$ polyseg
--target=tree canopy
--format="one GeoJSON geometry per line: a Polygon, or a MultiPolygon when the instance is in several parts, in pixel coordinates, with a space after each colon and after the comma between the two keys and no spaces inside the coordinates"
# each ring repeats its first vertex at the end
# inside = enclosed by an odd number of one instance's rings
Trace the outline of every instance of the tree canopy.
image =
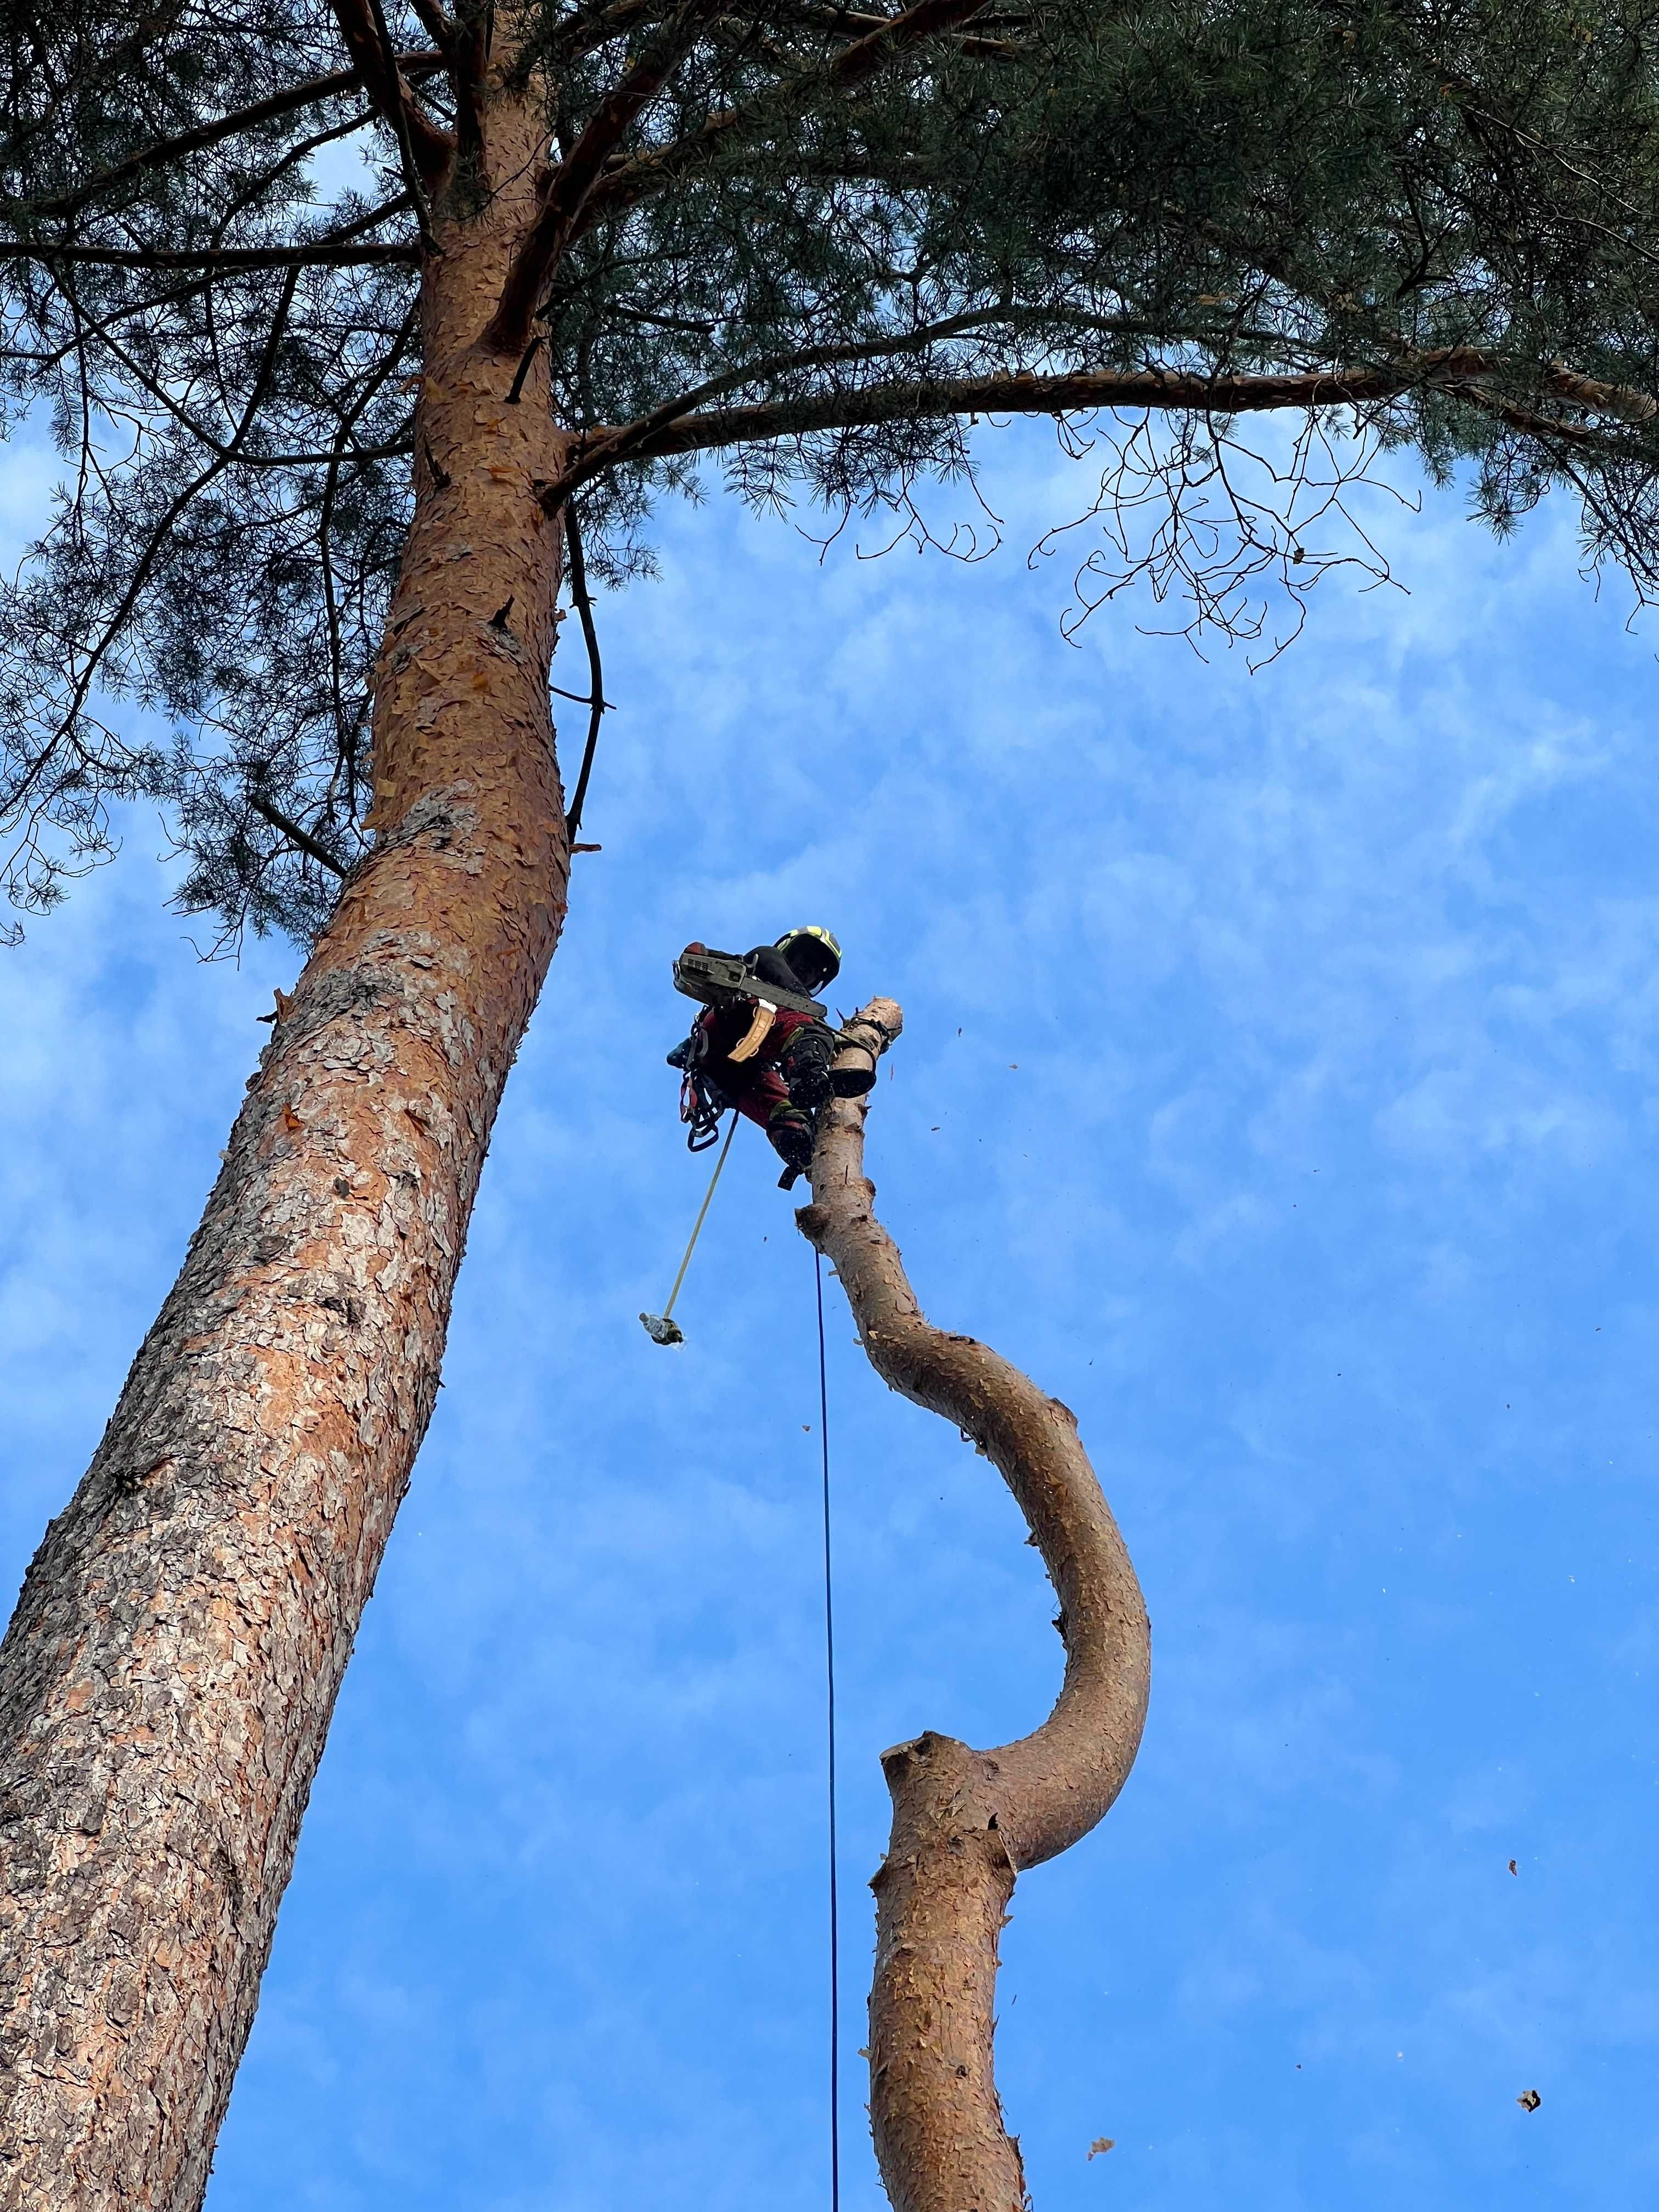
{"type": "Polygon", "coordinates": [[[919,487],[970,477],[974,425],[1005,413],[1048,414],[1091,466],[1084,603],[1142,575],[1203,627],[1260,634],[1274,585],[1295,613],[1333,554],[1314,526],[1379,446],[1412,447],[1437,478],[1467,468],[1478,512],[1502,529],[1555,486],[1581,503],[1588,560],[1619,565],[1645,599],[1659,577],[1656,49],[1659,9],[1618,6],[1587,16],[1565,0],[1170,0],[1133,9],[1100,0],[929,0],[891,12],[810,1],[461,4],[170,0],[139,15],[92,1],[8,15],[0,201],[5,410],[49,417],[66,469],[47,530],[0,604],[5,886],[15,908],[40,911],[110,846],[112,805],[159,799],[191,861],[180,902],[224,926],[314,930],[368,839],[369,701],[386,605],[409,520],[422,257],[465,252],[482,185],[471,159],[486,57],[510,21],[519,75],[545,102],[554,162],[488,337],[544,356],[557,411],[579,440],[547,502],[579,519],[591,572],[613,583],[648,570],[653,501],[702,489],[712,453],[732,490],[763,507],[799,498],[932,535],[919,487]],[[1278,409],[1294,424],[1247,483],[1240,424],[1278,409]]]}

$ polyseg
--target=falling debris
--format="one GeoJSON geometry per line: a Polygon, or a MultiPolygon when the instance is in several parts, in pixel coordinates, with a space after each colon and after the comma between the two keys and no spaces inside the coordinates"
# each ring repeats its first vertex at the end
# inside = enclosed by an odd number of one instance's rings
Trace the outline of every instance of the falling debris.
{"type": "Polygon", "coordinates": [[[1542,2103],[1541,2095],[1536,2089],[1529,2088],[1516,2099],[1518,2105],[1529,2112],[1537,2111],[1542,2103]]]}
{"type": "Polygon", "coordinates": [[[1518,1876],[1518,1866],[1517,1862],[1514,1857],[1508,1861],[1508,1870],[1512,1876],[1518,1876]]]}
{"type": "Polygon", "coordinates": [[[1115,2139],[1105,2137],[1097,2138],[1091,2144],[1087,2155],[1090,2161],[1097,2155],[1109,2152],[1114,2148],[1115,2139]]]}

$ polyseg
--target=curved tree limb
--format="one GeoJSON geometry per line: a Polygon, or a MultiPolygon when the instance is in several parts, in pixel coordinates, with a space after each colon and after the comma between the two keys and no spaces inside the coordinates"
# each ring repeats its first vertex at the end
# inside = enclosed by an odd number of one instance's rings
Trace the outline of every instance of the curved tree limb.
{"type": "MultiPolygon", "coordinates": [[[[1149,1626],[1133,1567],[1068,1410],[986,1346],[933,1327],[922,1315],[893,1241],[875,1218],[861,1154],[871,1091],[824,1109],[811,1168],[813,1202],[796,1216],[802,1231],[836,1266],[871,1362],[889,1386],[957,1425],[1000,1471],[1030,1527],[1057,1593],[1066,1656],[1063,1686],[1048,1719],[1021,1740],[983,1753],[930,1731],[883,1754],[895,1812],[888,1854],[872,1884],[878,1900],[878,1957],[871,2002],[872,2116],[878,2159],[895,2212],[1025,2212],[1024,2180],[1018,2148],[1005,2129],[993,2073],[993,2008],[1000,1932],[1018,1872],[1065,1850],[1097,1824],[1121,1790],[1139,1745],[1151,1672],[1149,1626]]],[[[877,998],[853,1019],[837,1066],[869,1072],[902,1025],[897,1005],[877,998]]]]}
{"type": "Polygon", "coordinates": [[[566,833],[574,850],[581,820],[604,713],[607,710],[599,647],[587,579],[581,531],[574,507],[568,507],[563,516],[572,598],[578,612],[588,660],[590,720],[575,787],[567,816],[566,833]]]}

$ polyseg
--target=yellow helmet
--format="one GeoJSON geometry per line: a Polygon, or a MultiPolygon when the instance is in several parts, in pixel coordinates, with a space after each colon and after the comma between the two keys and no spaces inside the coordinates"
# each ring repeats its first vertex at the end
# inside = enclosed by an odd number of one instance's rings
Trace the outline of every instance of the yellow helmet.
{"type": "Polygon", "coordinates": [[[835,979],[842,963],[842,948],[832,931],[820,926],[807,925],[788,931],[775,941],[775,948],[793,965],[793,952],[805,940],[811,940],[818,950],[818,966],[827,963],[827,972],[823,975],[820,983],[826,984],[835,979]]]}

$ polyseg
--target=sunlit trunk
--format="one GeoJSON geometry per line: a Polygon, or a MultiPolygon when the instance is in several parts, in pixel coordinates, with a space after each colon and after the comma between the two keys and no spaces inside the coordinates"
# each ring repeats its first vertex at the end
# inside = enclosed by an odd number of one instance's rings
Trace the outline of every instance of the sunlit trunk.
{"type": "Polygon", "coordinates": [[[376,682],[376,845],[279,1012],[180,1276],[136,1361],[90,1471],[35,1555],[0,1656],[0,2204],[9,2212],[195,2212],[253,2010],[310,1786],[356,1632],[434,1401],[453,1285],[501,1088],[550,961],[564,911],[568,858],[547,694],[562,543],[535,496],[559,459],[544,377],[507,404],[514,368],[474,350],[533,187],[534,118],[521,101],[486,110],[486,155],[502,188],[483,219],[444,224],[424,283],[425,379],[418,409],[416,509],[376,682]]]}

